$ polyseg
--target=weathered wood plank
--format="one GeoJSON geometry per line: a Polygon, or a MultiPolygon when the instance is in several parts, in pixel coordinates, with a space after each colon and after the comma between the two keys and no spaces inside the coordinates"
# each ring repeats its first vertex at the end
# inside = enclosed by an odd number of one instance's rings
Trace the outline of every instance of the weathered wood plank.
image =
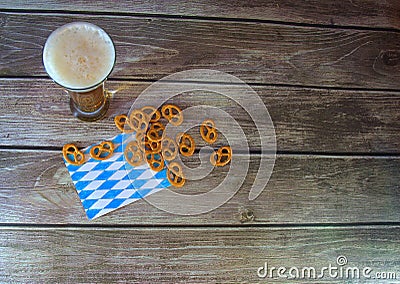
{"type": "MultiPolygon", "coordinates": [[[[317,283],[341,283],[346,282],[357,283],[367,281],[378,282],[364,277],[362,272],[365,267],[370,267],[371,271],[367,275],[374,277],[380,272],[393,272],[399,277],[400,227],[374,227],[273,229],[265,228],[209,229],[176,228],[156,229],[120,229],[116,228],[104,229],[37,229],[33,228],[23,229],[3,227],[0,232],[0,241],[1,261],[0,280],[10,282],[92,283],[97,282],[174,283],[262,283],[272,282],[287,283],[288,279],[278,277],[277,271],[272,272],[276,279],[260,278],[257,274],[257,269],[267,263],[270,267],[297,267],[300,271],[298,281],[310,281],[315,274],[305,274],[301,280],[301,272],[304,267],[312,267],[316,270],[315,277],[321,276],[317,283]],[[330,277],[328,271],[321,273],[321,268],[330,266],[343,268],[343,276],[334,276],[334,269],[330,277]],[[340,256],[347,258],[347,264],[339,266],[336,259],[340,256]],[[349,272],[348,268],[358,268],[360,273],[359,279],[356,273],[349,272]]],[[[379,283],[395,283],[393,279],[386,282],[379,279],[379,283]]],[[[287,270],[284,275],[290,275],[287,270]]]]}
{"type": "MultiPolygon", "coordinates": [[[[341,157],[288,155],[278,156],[271,179],[261,195],[254,201],[248,201],[248,194],[258,168],[259,156],[255,155],[251,157],[249,171],[242,187],[228,203],[210,213],[187,217],[183,217],[163,212],[143,201],[139,201],[101,218],[88,222],[68,173],[62,161],[60,152],[48,152],[21,150],[2,150],[0,154],[0,223],[65,224],[150,224],[239,224],[243,222],[258,224],[336,223],[389,222],[398,222],[400,215],[399,198],[400,158],[392,157],[373,158],[369,157],[341,157]]],[[[212,189],[226,177],[228,166],[213,171],[207,178],[197,181],[188,181],[184,188],[186,194],[198,194],[212,189]]],[[[191,168],[197,165],[196,158],[185,160],[191,168]]],[[[175,202],[166,198],[164,202],[175,202]]]]}
{"type": "Polygon", "coordinates": [[[338,2],[334,0],[314,1],[295,1],[291,0],[265,1],[259,0],[250,2],[245,0],[225,1],[196,0],[184,1],[173,0],[163,1],[159,0],[143,1],[86,1],[80,0],[72,2],[56,0],[48,1],[37,1],[33,2],[4,0],[0,4],[0,9],[32,9],[36,11],[45,10],[61,10],[65,11],[133,13],[138,14],[156,14],[190,16],[195,16],[266,20],[331,25],[344,25],[387,28],[400,28],[400,21],[398,16],[400,12],[400,6],[397,0],[378,1],[366,0],[358,0],[338,2]]]}
{"type": "Polygon", "coordinates": [[[257,83],[347,87],[399,89],[400,75],[400,33],[358,30],[303,27],[272,24],[170,19],[79,15],[27,14],[0,13],[2,45],[0,56],[0,76],[45,75],[41,58],[42,48],[48,35],[57,27],[71,21],[90,21],[106,29],[115,42],[117,51],[117,62],[112,78],[158,79],[175,72],[195,68],[206,68],[224,71],[237,76],[247,82],[257,83]]]}
{"type": "MultiPolygon", "coordinates": [[[[254,87],[268,109],[275,127],[278,150],[285,151],[326,152],[377,152],[398,153],[400,148],[400,122],[398,110],[400,109],[400,94],[395,92],[343,91],[316,89],[273,87],[254,87]]],[[[108,82],[108,87],[112,90],[120,90],[114,95],[109,112],[104,120],[93,123],[84,123],[72,117],[69,108],[68,97],[61,88],[49,80],[18,80],[2,79],[0,83],[0,107],[2,111],[0,118],[0,145],[47,146],[61,147],[65,143],[76,142],[79,146],[83,147],[104,139],[112,137],[118,133],[113,121],[115,115],[128,112],[135,99],[150,84],[130,82],[108,82]]],[[[199,91],[189,95],[176,97],[175,102],[184,109],[188,107],[200,105],[211,105],[229,113],[238,121],[247,136],[250,150],[260,150],[259,136],[251,119],[236,103],[222,96],[199,91]]],[[[194,129],[191,133],[195,135],[196,141],[202,140],[194,129]]],[[[261,118],[264,113],[252,113],[261,118]]],[[[232,132],[236,133],[238,129],[232,127],[232,132]]],[[[226,90],[232,90],[230,86],[226,85],[226,90]]],[[[262,130],[267,126],[261,125],[262,130]]],[[[224,144],[222,138],[219,143],[224,144]]]]}

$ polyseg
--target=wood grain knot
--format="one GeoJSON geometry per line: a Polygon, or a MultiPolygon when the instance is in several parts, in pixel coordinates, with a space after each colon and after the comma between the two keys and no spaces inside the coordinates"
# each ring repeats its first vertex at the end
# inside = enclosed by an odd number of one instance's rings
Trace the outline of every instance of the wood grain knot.
{"type": "Polygon", "coordinates": [[[381,59],[384,64],[388,66],[395,66],[399,64],[400,60],[400,51],[396,50],[388,50],[381,53],[381,59]]]}

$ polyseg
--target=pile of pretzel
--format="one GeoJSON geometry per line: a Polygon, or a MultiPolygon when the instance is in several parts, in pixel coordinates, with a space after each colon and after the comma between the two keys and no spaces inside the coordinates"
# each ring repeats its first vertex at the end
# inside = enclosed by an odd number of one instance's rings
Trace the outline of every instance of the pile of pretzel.
{"type": "MultiPolygon", "coordinates": [[[[181,110],[178,106],[170,104],[165,104],[159,110],[151,106],[146,106],[140,109],[133,110],[128,116],[124,114],[118,115],[113,119],[118,129],[124,133],[131,133],[135,132],[136,140],[128,142],[124,150],[124,155],[127,162],[134,167],[139,166],[147,162],[151,169],[158,172],[167,167],[167,177],[170,183],[176,187],[182,187],[185,183],[185,178],[180,164],[174,160],[179,153],[183,156],[187,157],[192,156],[195,150],[195,142],[191,135],[187,133],[179,133],[174,139],[163,134],[165,127],[161,120],[163,118],[174,126],[179,126],[183,121],[183,115],[181,110]]],[[[100,160],[108,159],[113,154],[114,146],[112,142],[108,141],[104,141],[90,149],[90,156],[95,159],[100,160]]],[[[211,154],[210,159],[211,164],[215,166],[225,166],[231,161],[232,153],[230,146],[223,146],[211,154]]],[[[205,119],[200,126],[200,133],[203,140],[212,145],[217,140],[218,136],[214,121],[210,119],[205,119]]],[[[66,144],[63,148],[63,154],[66,161],[74,165],[80,165],[85,162],[85,158],[82,152],[73,144],[66,144]]]]}
{"type": "MultiPolygon", "coordinates": [[[[170,104],[162,105],[161,110],[148,106],[134,110],[128,116],[124,115],[115,116],[115,124],[121,131],[127,133],[136,132],[136,140],[128,143],[125,148],[124,153],[127,162],[133,166],[140,166],[146,161],[152,170],[159,171],[167,167],[167,177],[170,183],[176,187],[182,187],[185,183],[185,178],[180,164],[174,160],[179,153],[183,156],[187,157],[192,156],[195,150],[195,142],[191,135],[187,133],[180,133],[174,138],[163,135],[165,128],[164,124],[161,122],[161,118],[165,118],[167,122],[175,126],[179,126],[183,121],[183,115],[181,110],[178,106],[170,104]]],[[[215,124],[212,120],[206,119],[200,126],[200,134],[204,141],[210,144],[216,142],[218,135],[215,124]]],[[[229,163],[231,159],[231,148],[227,146],[223,146],[213,153],[210,157],[210,162],[215,166],[223,166],[229,163]]]]}

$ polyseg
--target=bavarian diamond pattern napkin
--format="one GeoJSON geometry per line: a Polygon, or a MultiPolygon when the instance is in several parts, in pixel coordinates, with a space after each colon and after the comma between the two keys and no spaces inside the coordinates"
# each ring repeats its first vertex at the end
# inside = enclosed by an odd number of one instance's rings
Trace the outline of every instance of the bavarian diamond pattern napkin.
{"type": "Polygon", "coordinates": [[[135,168],[125,161],[122,145],[135,137],[131,134],[125,134],[123,133],[116,136],[112,139],[115,149],[113,154],[108,160],[96,160],[90,157],[90,149],[93,145],[83,150],[86,162],[79,166],[72,165],[64,160],[67,168],[70,174],[87,216],[90,220],[106,214],[156,192],[171,185],[166,177],[166,169],[159,172],[152,171],[147,163],[135,168]]]}

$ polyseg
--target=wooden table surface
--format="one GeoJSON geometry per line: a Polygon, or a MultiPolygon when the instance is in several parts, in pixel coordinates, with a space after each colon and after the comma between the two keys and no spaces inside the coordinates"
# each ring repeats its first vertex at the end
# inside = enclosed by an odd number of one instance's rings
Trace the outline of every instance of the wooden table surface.
{"type": "MultiPolygon", "coordinates": [[[[323,266],[336,265],[338,256],[346,256],[348,264],[340,267],[372,267],[371,277],[391,278],[393,271],[400,282],[400,2],[396,0],[320,0],[222,1],[216,0],[82,1],[20,1],[2,0],[0,4],[0,224],[0,282],[73,283],[81,282],[194,283],[259,283],[288,282],[285,278],[259,278],[256,270],[267,262],[269,266],[292,268],[314,267],[319,271],[323,266]],[[61,148],[66,143],[75,142],[82,147],[118,134],[113,122],[113,116],[128,111],[135,98],[152,83],[169,74],[194,68],[204,68],[223,71],[236,76],[252,86],[268,109],[275,127],[277,144],[276,164],[268,185],[256,200],[248,201],[248,194],[258,168],[261,153],[260,141],[250,120],[242,115],[238,121],[248,137],[251,152],[249,173],[241,189],[229,202],[209,213],[186,217],[165,213],[142,200],[93,221],[88,221],[61,157],[61,148]],[[42,49],[47,37],[56,28],[71,21],[88,21],[103,27],[115,42],[117,53],[116,66],[107,84],[110,89],[117,89],[106,118],[90,124],[79,121],[70,115],[68,99],[63,90],[49,79],[42,65],[42,49]]],[[[199,94],[194,101],[181,99],[182,108],[204,101],[235,110],[231,102],[199,94]]],[[[318,282],[344,282],[393,283],[397,280],[347,279],[325,275],[318,282]]],[[[223,170],[198,186],[188,185],[188,191],[195,192],[218,185],[223,170]]]]}

